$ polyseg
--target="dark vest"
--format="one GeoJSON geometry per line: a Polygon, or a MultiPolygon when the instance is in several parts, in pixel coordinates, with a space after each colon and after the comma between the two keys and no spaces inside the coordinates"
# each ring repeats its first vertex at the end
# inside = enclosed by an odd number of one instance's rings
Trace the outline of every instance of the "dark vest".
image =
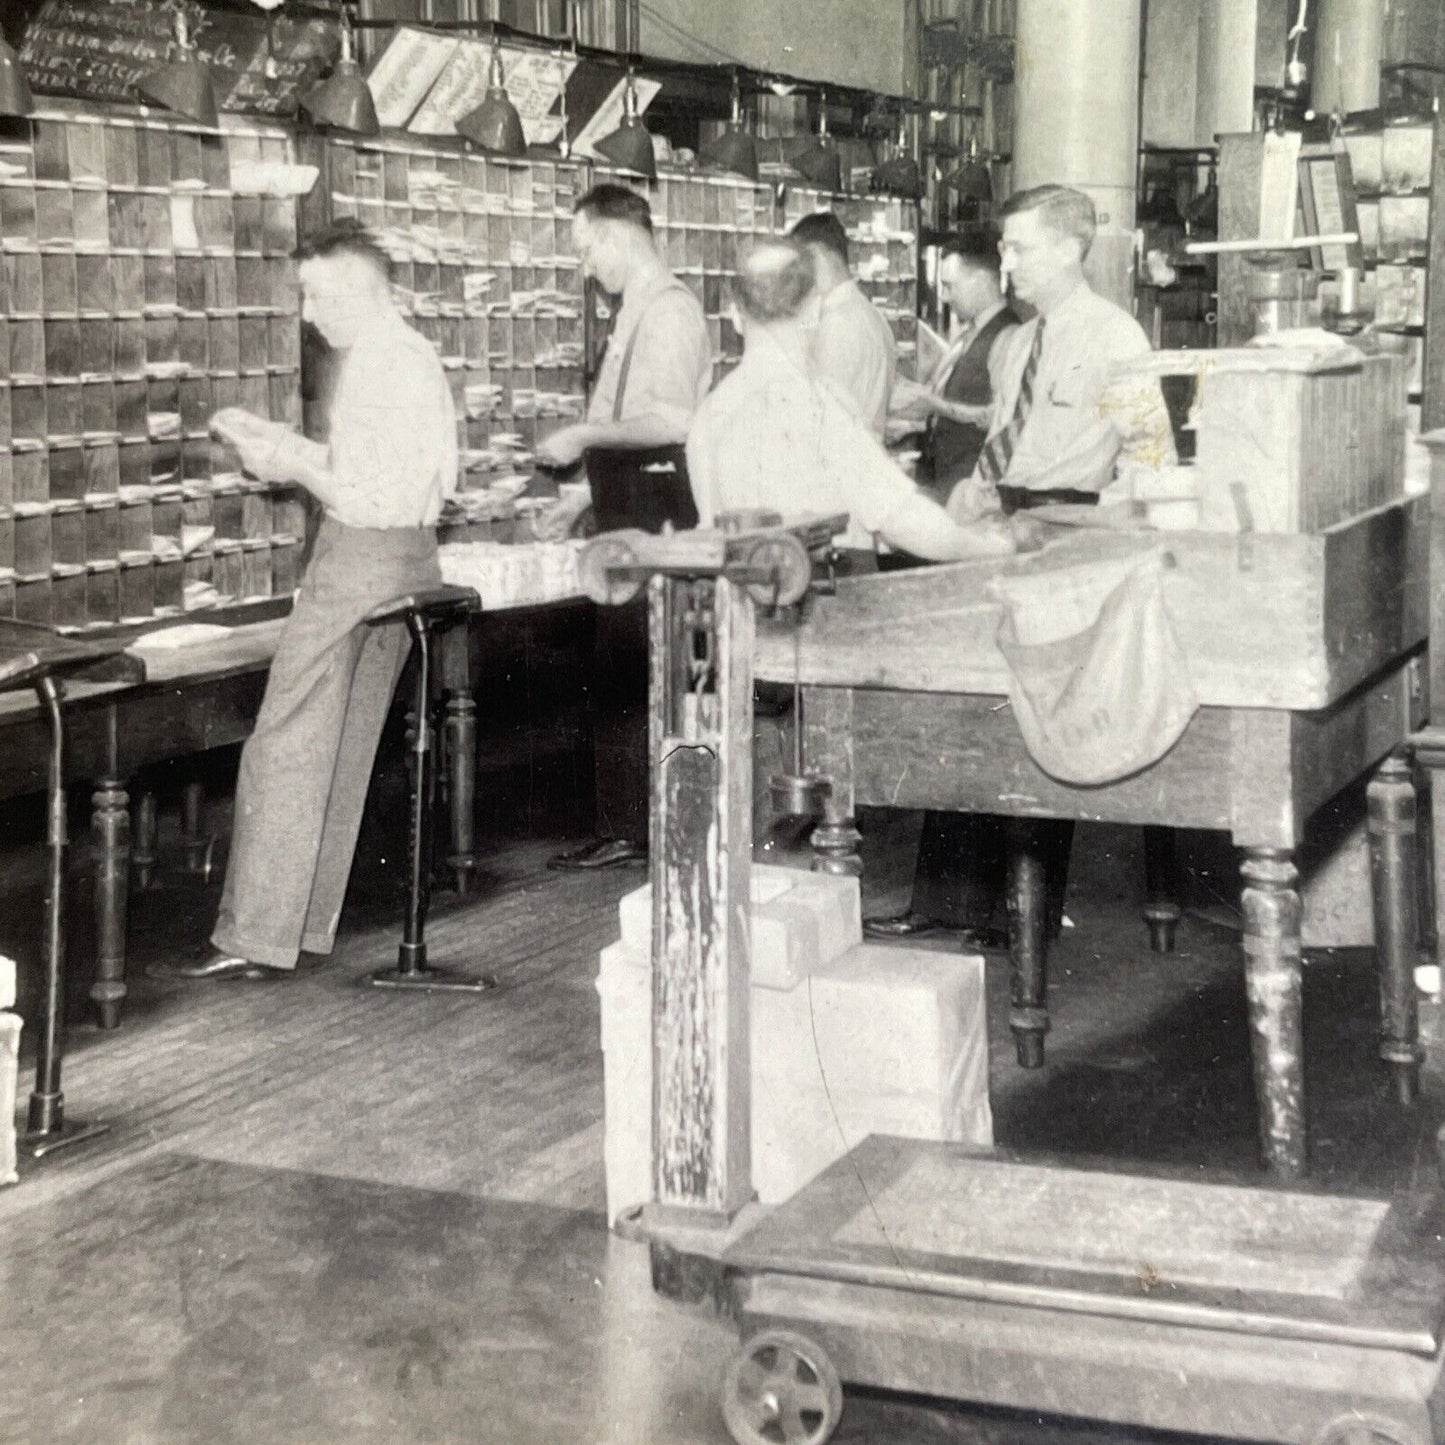
{"type": "MultiPolygon", "coordinates": [[[[1003,331],[1020,323],[1020,318],[1006,305],[981,329],[955,363],[944,385],[942,395],[948,401],[972,405],[986,405],[992,400],[988,361],[993,343],[1003,331]]],[[[935,487],[951,488],[956,482],[972,473],[986,439],[986,428],[933,417],[929,433],[929,474],[935,487]]]]}

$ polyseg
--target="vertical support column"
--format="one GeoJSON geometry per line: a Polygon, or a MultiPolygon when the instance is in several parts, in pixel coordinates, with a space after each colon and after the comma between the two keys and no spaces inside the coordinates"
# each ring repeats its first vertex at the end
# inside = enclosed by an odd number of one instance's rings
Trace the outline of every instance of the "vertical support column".
{"type": "Polygon", "coordinates": [[[1266,1166],[1278,1177],[1289,1179],[1301,1177],[1306,1170],[1307,1146],[1303,1100],[1301,932],[1302,911],[1293,856],[1289,850],[1247,847],[1242,868],[1243,952],[1261,1143],[1266,1166]]]}
{"type": "MultiPolygon", "coordinates": [[[[118,708],[113,704],[105,710],[106,748],[103,773],[92,795],[92,837],[96,971],[90,994],[101,1029],[117,1029],[127,988],[124,981],[130,856],[130,830],[129,803],[119,765],[118,708]]],[[[152,826],[154,822],[154,800],[152,796],[152,826]]]]}
{"type": "Polygon", "coordinates": [[[649,583],[651,804],[653,1132],[653,1190],[659,1218],[704,1225],[725,1224],[751,1197],[750,1019],[751,729],[754,611],[749,595],[723,578],[687,580],[655,576],[649,583]]]}
{"type": "Polygon", "coordinates": [[[1006,899],[1008,917],[1011,976],[1010,1028],[1014,1034],[1018,1064],[1025,1069],[1041,1068],[1045,1062],[1044,1038],[1049,1029],[1046,998],[1047,978],[1047,916],[1045,864],[1034,826],[1027,820],[1008,819],[1005,827],[1009,853],[1006,899]]]}
{"type": "Polygon", "coordinates": [[[464,624],[449,628],[438,638],[441,684],[445,694],[445,727],[448,797],[449,845],[447,864],[452,869],[458,894],[468,893],[477,864],[475,848],[475,812],[477,765],[477,706],[472,689],[470,670],[470,628],[464,624]]]}
{"type": "Polygon", "coordinates": [[[1382,1030],[1380,1056],[1390,1069],[1399,1102],[1410,1104],[1418,1093],[1421,1055],[1414,977],[1418,946],[1417,914],[1415,906],[1416,862],[1415,858],[1416,798],[1411,768],[1404,759],[1393,756],[1385,760],[1366,789],[1376,952],[1380,979],[1382,1030]]]}
{"type": "Polygon", "coordinates": [[[856,826],[853,756],[853,723],[854,695],[850,689],[808,687],[802,690],[805,768],[809,774],[825,778],[829,784],[823,807],[823,820],[812,832],[813,871],[842,876],[861,876],[862,860],[858,850],[863,838],[856,826]]]}
{"type": "Polygon", "coordinates": [[[1096,289],[1127,309],[1132,309],[1132,270],[1138,155],[1138,112],[1141,0],[1018,0],[1014,98],[1013,183],[1015,191],[1051,182],[1074,186],[1092,196],[1099,215],[1099,231],[1086,268],[1096,289]]]}
{"type": "Polygon", "coordinates": [[[1311,78],[1311,102],[1316,112],[1323,115],[1376,109],[1380,103],[1380,80],[1383,52],[1387,0],[1320,0],[1315,26],[1313,72],[1311,78]]]}
{"type": "Polygon", "coordinates": [[[1143,916],[1148,927],[1151,952],[1170,953],[1174,951],[1176,931],[1182,912],[1178,899],[1178,873],[1176,859],[1174,829],[1147,824],[1143,830],[1146,901],[1143,916]]]}

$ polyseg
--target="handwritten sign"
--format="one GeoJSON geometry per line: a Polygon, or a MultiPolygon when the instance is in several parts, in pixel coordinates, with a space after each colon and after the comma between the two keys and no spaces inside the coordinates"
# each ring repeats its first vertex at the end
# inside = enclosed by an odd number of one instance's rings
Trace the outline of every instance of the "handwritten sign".
{"type": "Polygon", "coordinates": [[[403,25],[394,32],[385,49],[378,57],[368,76],[380,124],[386,128],[402,128],[407,124],[462,43],[457,39],[403,25]]]}
{"type": "MultiPolygon", "coordinates": [[[[561,93],[577,64],[575,57],[502,46],[504,88],[520,116],[528,144],[544,145],[556,141],[561,129],[560,114],[554,114],[561,93]]],[[[420,135],[455,135],[455,121],[483,102],[489,84],[491,47],[487,42],[461,41],[407,127],[420,135]]]]}
{"type": "MultiPolygon", "coordinates": [[[[46,0],[27,30],[21,58],[34,90],[116,102],[136,102],[135,83],[146,73],[171,58],[174,35],[172,13],[156,0],[46,0]]],[[[295,21],[283,16],[273,18],[270,56],[276,79],[267,80],[267,17],[250,5],[240,10],[213,6],[205,7],[192,33],[198,52],[211,73],[220,106],[265,115],[293,114],[297,92],[313,83],[339,50],[335,27],[321,19],[295,21]]]]}

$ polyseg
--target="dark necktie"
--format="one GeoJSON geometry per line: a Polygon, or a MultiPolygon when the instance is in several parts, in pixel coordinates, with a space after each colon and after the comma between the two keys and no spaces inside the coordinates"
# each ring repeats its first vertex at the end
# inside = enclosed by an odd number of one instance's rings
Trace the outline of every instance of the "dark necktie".
{"type": "Polygon", "coordinates": [[[1044,323],[1042,316],[1038,322],[1027,361],[1023,372],[1013,413],[1005,425],[990,435],[979,458],[978,473],[984,480],[996,484],[1005,476],[1020,435],[1032,409],[1034,385],[1042,351],[1044,323]]]}

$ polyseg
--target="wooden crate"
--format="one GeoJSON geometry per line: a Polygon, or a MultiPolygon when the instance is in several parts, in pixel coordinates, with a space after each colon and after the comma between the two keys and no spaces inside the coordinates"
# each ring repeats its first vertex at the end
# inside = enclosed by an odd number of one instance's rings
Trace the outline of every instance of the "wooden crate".
{"type": "Polygon", "coordinates": [[[1260,532],[1317,533],[1403,497],[1406,406],[1405,359],[1396,355],[1366,356],[1240,348],[1157,352],[1119,368],[1120,374],[1184,375],[1197,379],[1192,419],[1201,492],[1241,484],[1250,509],[1249,529],[1260,532]]]}

